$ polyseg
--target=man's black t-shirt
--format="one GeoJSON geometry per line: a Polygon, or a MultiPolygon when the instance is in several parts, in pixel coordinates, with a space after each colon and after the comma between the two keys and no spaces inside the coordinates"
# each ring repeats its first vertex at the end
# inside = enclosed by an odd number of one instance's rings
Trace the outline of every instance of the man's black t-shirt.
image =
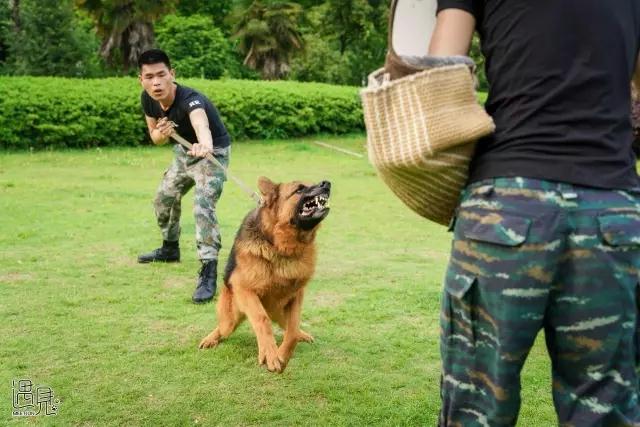
{"type": "Polygon", "coordinates": [[[465,10],[475,15],[483,53],[486,58],[486,72],[490,88],[486,108],[496,123],[496,133],[479,141],[471,170],[470,182],[487,178],[519,176],[559,181],[608,189],[622,189],[639,186],[632,147],[633,136],[630,118],[630,84],[640,44],[640,0],[438,0],[438,11],[450,8],[465,10]]]}
{"type": "Polygon", "coordinates": [[[195,131],[192,126],[189,116],[190,112],[202,107],[205,111],[209,122],[209,127],[211,131],[214,147],[223,148],[229,146],[231,141],[228,133],[221,119],[218,111],[209,99],[197,91],[193,89],[183,86],[177,84],[175,98],[171,106],[167,111],[163,111],[158,101],[153,100],[144,90],[141,95],[141,102],[143,110],[146,116],[153,118],[159,119],[165,116],[178,125],[176,132],[193,144],[198,142],[195,131]]]}

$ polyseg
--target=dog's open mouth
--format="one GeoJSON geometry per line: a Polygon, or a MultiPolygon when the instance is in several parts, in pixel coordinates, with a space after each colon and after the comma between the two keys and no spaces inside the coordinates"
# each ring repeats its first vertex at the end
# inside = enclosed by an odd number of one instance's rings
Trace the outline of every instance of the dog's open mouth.
{"type": "Polygon", "coordinates": [[[329,209],[329,196],[326,194],[316,196],[307,198],[303,202],[302,207],[298,212],[299,216],[307,217],[312,215],[319,209],[329,209]]]}
{"type": "Polygon", "coordinates": [[[293,222],[300,228],[304,230],[311,230],[327,216],[330,210],[329,206],[329,202],[331,183],[324,181],[319,184],[311,187],[307,187],[298,204],[296,213],[296,217],[293,222]]]}

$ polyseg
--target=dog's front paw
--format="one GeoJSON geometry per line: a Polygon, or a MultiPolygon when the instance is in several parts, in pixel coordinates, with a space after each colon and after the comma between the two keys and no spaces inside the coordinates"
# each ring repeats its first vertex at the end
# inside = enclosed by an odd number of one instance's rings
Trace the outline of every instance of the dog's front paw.
{"type": "Polygon", "coordinates": [[[284,369],[285,365],[278,355],[277,347],[274,346],[264,350],[260,349],[259,354],[258,361],[260,365],[266,365],[266,368],[271,372],[276,372],[281,373],[284,369]]]}
{"type": "Polygon", "coordinates": [[[300,330],[298,334],[298,339],[297,337],[298,342],[302,342],[313,343],[314,341],[314,337],[310,334],[301,330],[300,330]]]}
{"type": "Polygon", "coordinates": [[[217,346],[218,345],[220,341],[218,337],[216,336],[215,332],[212,332],[204,338],[201,341],[199,345],[199,349],[213,348],[217,346]]]}

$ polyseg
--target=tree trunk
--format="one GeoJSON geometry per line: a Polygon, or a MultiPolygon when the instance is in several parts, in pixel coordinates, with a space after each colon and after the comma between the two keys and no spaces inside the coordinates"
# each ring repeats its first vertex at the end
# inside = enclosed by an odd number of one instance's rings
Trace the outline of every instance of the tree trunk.
{"type": "Polygon", "coordinates": [[[100,50],[100,54],[103,59],[108,63],[113,64],[114,51],[121,43],[122,34],[118,33],[117,31],[113,30],[106,39],[103,40],[100,50]]]}
{"type": "Polygon", "coordinates": [[[128,72],[131,67],[137,67],[138,58],[141,53],[153,47],[155,42],[153,28],[151,22],[133,21],[124,31],[119,32],[115,29],[103,42],[100,53],[105,60],[112,63],[116,56],[118,48],[121,54],[123,71],[128,72]]]}
{"type": "Polygon", "coordinates": [[[137,67],[138,56],[145,51],[154,47],[155,42],[152,22],[148,22],[134,21],[127,29],[122,39],[122,45],[123,59],[125,70],[127,70],[131,67],[137,67]]]}
{"type": "Polygon", "coordinates": [[[20,0],[10,0],[9,2],[10,6],[12,23],[13,23],[13,30],[16,35],[21,29],[20,14],[20,0]]]}

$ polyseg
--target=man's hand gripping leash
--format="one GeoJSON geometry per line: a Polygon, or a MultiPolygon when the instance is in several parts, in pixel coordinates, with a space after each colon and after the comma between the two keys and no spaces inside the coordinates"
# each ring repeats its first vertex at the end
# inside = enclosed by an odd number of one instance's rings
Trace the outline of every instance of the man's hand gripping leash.
{"type": "MultiPolygon", "coordinates": [[[[260,205],[263,203],[262,197],[252,190],[238,178],[228,173],[228,170],[210,153],[206,153],[204,157],[218,167],[223,170],[226,177],[230,178],[246,193],[255,201],[260,205]]],[[[175,131],[177,124],[171,121],[168,122],[173,129],[169,136],[186,148],[191,152],[193,145],[181,136],[175,131]]]]}

